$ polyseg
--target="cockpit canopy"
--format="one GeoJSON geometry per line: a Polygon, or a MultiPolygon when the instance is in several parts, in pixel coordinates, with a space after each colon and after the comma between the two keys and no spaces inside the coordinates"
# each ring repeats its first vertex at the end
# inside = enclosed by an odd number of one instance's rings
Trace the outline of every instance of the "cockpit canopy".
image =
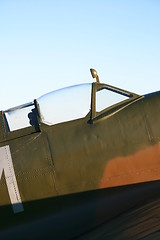
{"type": "Polygon", "coordinates": [[[76,119],[82,118],[86,116],[90,110],[91,100],[91,94],[92,84],[88,83],[89,84],[85,84],[77,85],[54,91],[48,94],[44,95],[37,99],[38,104],[40,113],[40,117],[42,122],[48,125],[51,125],[76,119]]]}
{"type": "Polygon", "coordinates": [[[93,83],[86,83],[65,88],[53,91],[40,97],[32,102],[16,107],[4,111],[5,116],[7,124],[8,131],[12,131],[28,127],[32,125],[38,124],[37,118],[38,116],[39,121],[47,125],[52,125],[78,119],[83,118],[91,111],[92,105],[95,105],[95,111],[99,112],[103,111],[111,106],[128,99],[133,97],[133,94],[110,86],[105,84],[93,83]],[[96,87],[96,92],[93,91],[95,85],[96,87]],[[94,99],[95,104],[92,103],[94,99]]]}
{"type": "MultiPolygon", "coordinates": [[[[77,85],[61,89],[51,92],[40,97],[36,100],[38,108],[39,117],[41,122],[45,124],[50,125],[56,124],[81,118],[86,116],[90,110],[91,100],[91,94],[92,84],[88,83],[89,84],[85,84],[77,85]]],[[[34,102],[10,109],[5,111],[6,119],[7,119],[10,131],[11,131],[27,127],[31,125],[30,118],[30,113],[32,113],[35,106],[34,102]]]]}

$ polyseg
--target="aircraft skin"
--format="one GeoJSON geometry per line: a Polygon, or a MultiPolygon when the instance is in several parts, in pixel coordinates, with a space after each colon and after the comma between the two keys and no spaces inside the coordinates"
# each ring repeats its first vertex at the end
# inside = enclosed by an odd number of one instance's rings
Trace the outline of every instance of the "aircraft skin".
{"type": "Polygon", "coordinates": [[[38,125],[28,127],[13,131],[8,131],[4,112],[0,111],[0,197],[0,239],[78,239],[146,239],[160,239],[160,225],[158,218],[159,207],[160,171],[160,129],[159,125],[160,117],[160,91],[142,96],[125,91],[131,98],[105,109],[101,113],[96,112],[96,92],[107,87],[121,92],[121,89],[97,82],[92,84],[91,109],[86,117],[49,126],[41,122],[36,103],[37,117],[38,125]]]}

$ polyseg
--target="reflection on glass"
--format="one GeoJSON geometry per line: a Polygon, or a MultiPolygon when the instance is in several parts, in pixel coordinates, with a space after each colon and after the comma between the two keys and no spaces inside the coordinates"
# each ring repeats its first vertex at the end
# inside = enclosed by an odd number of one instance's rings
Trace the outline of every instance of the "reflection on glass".
{"type": "Polygon", "coordinates": [[[5,113],[6,118],[9,126],[10,131],[12,131],[20,129],[31,126],[30,123],[30,121],[28,115],[34,107],[35,106],[28,106],[30,107],[26,107],[19,109],[13,110],[5,113]]]}
{"type": "Polygon", "coordinates": [[[115,93],[117,92],[110,91],[106,89],[105,89],[98,91],[96,94],[96,111],[99,112],[113,105],[125,100],[129,98],[130,97],[127,97],[121,94],[115,93]]]}
{"type": "Polygon", "coordinates": [[[40,113],[41,121],[46,124],[51,125],[59,123],[73,120],[85,117],[88,113],[90,111],[91,97],[91,92],[92,84],[88,83],[89,84],[83,84],[77,85],[70,87],[54,91],[48,94],[44,95],[37,99],[38,104],[40,113]]]}

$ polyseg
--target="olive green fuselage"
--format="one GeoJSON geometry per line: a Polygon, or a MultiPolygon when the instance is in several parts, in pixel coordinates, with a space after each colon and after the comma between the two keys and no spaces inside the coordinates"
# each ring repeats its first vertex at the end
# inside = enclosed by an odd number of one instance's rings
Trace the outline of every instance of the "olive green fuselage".
{"type": "MultiPolygon", "coordinates": [[[[1,112],[1,122],[0,147],[9,146],[12,159],[18,188],[23,206],[24,211],[17,213],[13,213],[10,196],[7,187],[5,173],[3,172],[0,182],[0,212],[1,220],[0,229],[2,237],[11,236],[16,239],[20,239],[27,238],[28,234],[34,238],[43,237],[51,234],[60,238],[69,238],[77,236],[89,230],[102,222],[110,219],[133,206],[140,201],[145,201],[147,194],[152,192],[151,183],[147,183],[160,179],[160,145],[159,141],[160,137],[160,129],[159,125],[160,119],[160,92],[136,98],[120,106],[105,111],[97,117],[93,115],[93,105],[90,113],[85,118],[50,126],[40,123],[39,124],[40,131],[36,131],[34,126],[11,132],[6,132],[5,122],[3,112],[1,112]],[[126,196],[128,202],[123,202],[126,196]]],[[[159,187],[159,182],[153,182],[155,188],[159,187]]]]}

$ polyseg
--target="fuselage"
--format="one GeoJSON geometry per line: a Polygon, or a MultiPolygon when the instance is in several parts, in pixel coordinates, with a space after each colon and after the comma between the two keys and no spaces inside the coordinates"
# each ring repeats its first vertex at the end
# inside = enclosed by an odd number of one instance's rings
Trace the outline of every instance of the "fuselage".
{"type": "MultiPolygon", "coordinates": [[[[20,198],[16,204],[20,204],[23,208],[17,213],[14,212],[13,193],[9,191],[9,183],[7,181],[5,165],[1,166],[2,172],[0,183],[0,190],[1,194],[0,203],[0,217],[1,215],[0,237],[4,238],[12,236],[13,239],[24,239],[30,236],[34,239],[50,235],[58,238],[62,238],[66,239],[76,237],[81,235],[102,223],[115,217],[131,208],[137,204],[141,204],[158,193],[160,174],[160,131],[159,127],[160,117],[160,92],[153,93],[143,96],[136,96],[128,100],[105,109],[101,112],[96,113],[94,109],[95,101],[92,90],[92,99],[91,110],[85,117],[52,125],[47,125],[38,120],[39,128],[32,126],[13,131],[7,131],[4,113],[1,112],[0,150],[4,151],[4,147],[10,151],[15,177],[20,198]]],[[[14,181],[12,177],[11,185],[14,181]]]]}

